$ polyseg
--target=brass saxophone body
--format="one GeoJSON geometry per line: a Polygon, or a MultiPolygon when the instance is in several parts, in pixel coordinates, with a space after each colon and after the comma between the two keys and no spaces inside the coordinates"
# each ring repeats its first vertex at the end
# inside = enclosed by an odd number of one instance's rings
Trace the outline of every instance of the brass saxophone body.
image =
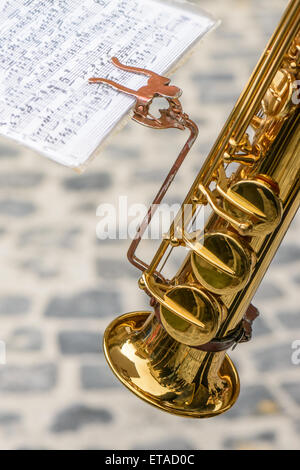
{"type": "Polygon", "coordinates": [[[181,213],[174,219],[168,235],[162,242],[150,265],[144,267],[139,285],[150,297],[153,310],[128,313],[114,320],[107,328],[104,338],[104,351],[109,365],[124,385],[142,399],[163,410],[177,415],[200,418],[213,416],[226,411],[235,403],[239,393],[238,373],[226,352],[228,348],[251,338],[251,324],[258,313],[250,303],[299,206],[300,192],[300,127],[299,104],[300,54],[300,0],[291,0],[280,23],[185,199],[181,213]],[[182,245],[188,249],[184,262],[172,279],[165,279],[160,268],[164,258],[182,245]],[[211,214],[203,230],[192,230],[192,224],[202,206],[210,207],[211,214]],[[182,210],[185,223],[182,227],[182,210]]]}

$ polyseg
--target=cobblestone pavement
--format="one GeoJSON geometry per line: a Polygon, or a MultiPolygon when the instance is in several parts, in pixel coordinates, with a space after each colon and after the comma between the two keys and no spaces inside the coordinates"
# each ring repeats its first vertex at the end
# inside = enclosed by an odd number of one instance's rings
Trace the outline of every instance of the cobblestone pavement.
{"type": "MultiPolygon", "coordinates": [[[[184,139],[184,135],[176,131],[161,133],[138,126],[132,121],[113,141],[81,176],[1,139],[0,146],[0,253],[1,257],[0,338],[7,342],[7,364],[0,367],[0,449],[283,449],[300,447],[300,366],[291,365],[292,341],[300,338],[299,285],[300,245],[299,238],[300,218],[294,221],[255,298],[262,315],[256,322],[253,342],[230,353],[240,372],[242,388],[239,400],[231,411],[212,420],[188,420],[163,413],[143,403],[119,385],[106,365],[100,346],[104,327],[119,313],[147,308],[147,300],[136,284],[139,275],[126,261],[127,240],[98,241],[95,234],[97,205],[105,202],[116,203],[119,195],[127,195],[129,202],[149,203],[184,139]]],[[[200,136],[191,156],[178,176],[172,197],[184,196],[262,51],[287,3],[283,0],[198,0],[201,5],[223,20],[222,25],[205,39],[200,49],[176,75],[176,84],[184,89],[183,100],[184,108],[199,124],[200,136]]],[[[145,241],[145,251],[150,258],[151,251],[145,241]]]]}

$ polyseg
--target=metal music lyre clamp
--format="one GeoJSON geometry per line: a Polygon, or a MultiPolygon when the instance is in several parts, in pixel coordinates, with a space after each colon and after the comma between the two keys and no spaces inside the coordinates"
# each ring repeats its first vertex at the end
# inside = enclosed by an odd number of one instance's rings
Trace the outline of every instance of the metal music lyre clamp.
{"type": "Polygon", "coordinates": [[[117,58],[113,56],[112,61],[115,66],[126,71],[145,75],[149,76],[148,83],[144,86],[135,91],[113,81],[105,78],[90,78],[89,83],[103,83],[111,86],[117,90],[136,98],[136,104],[134,108],[133,120],[139,123],[155,129],[161,129],[174,128],[182,130],[189,129],[190,134],[186,142],[175,161],[149,209],[147,214],[137,231],[137,233],[130,246],[128,252],[128,259],[134,266],[143,271],[149,267],[147,263],[140,259],[135,254],[136,250],[140,242],[147,227],[150,223],[158,206],[161,202],[175,177],[180,167],[196,139],[198,135],[198,127],[182,109],[179,99],[182,93],[181,89],[173,85],[170,85],[170,79],[159,75],[149,70],[121,64],[117,58]],[[157,118],[151,115],[149,109],[153,99],[159,97],[164,98],[169,102],[169,107],[165,109],[160,109],[160,117],[157,118]]]}
{"type": "Polygon", "coordinates": [[[178,98],[181,96],[182,92],[180,88],[170,84],[170,79],[159,75],[152,71],[145,69],[127,65],[121,64],[117,58],[113,56],[112,61],[117,68],[126,71],[149,76],[148,83],[137,90],[133,90],[111,80],[103,78],[90,78],[89,83],[103,83],[109,85],[117,90],[136,98],[136,106],[135,104],[133,119],[141,124],[157,129],[178,128],[183,130],[185,126],[183,121],[185,116],[183,114],[181,104],[178,98]],[[170,106],[166,109],[160,109],[160,117],[157,118],[150,113],[149,108],[155,97],[165,98],[168,102],[170,106]]]}

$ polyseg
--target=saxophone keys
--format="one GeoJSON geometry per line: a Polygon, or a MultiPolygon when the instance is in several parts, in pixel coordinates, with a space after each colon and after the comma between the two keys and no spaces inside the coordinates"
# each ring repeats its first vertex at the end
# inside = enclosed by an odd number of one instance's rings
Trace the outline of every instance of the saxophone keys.
{"type": "Polygon", "coordinates": [[[141,289],[145,290],[150,293],[153,299],[176,315],[183,320],[187,321],[199,329],[203,329],[205,326],[200,319],[199,319],[191,313],[183,306],[178,305],[173,301],[168,299],[165,295],[170,289],[170,286],[171,285],[156,281],[155,277],[149,272],[145,271],[139,281],[139,285],[141,289]]]}
{"type": "Polygon", "coordinates": [[[251,224],[251,228],[248,231],[248,235],[252,236],[268,234],[275,230],[281,219],[282,215],[282,203],[278,195],[279,190],[278,186],[269,176],[259,175],[255,179],[247,180],[242,180],[232,184],[226,193],[223,202],[223,208],[227,215],[238,221],[242,224],[251,224]]]}
{"type": "Polygon", "coordinates": [[[222,320],[222,313],[221,309],[213,298],[206,292],[195,286],[189,285],[181,285],[171,288],[164,296],[164,303],[160,305],[160,318],[163,326],[171,337],[181,343],[190,346],[199,346],[208,342],[215,336],[222,320]],[[190,315],[202,323],[202,327],[197,326],[189,321],[190,315]],[[180,317],[177,313],[181,313],[180,317]],[[189,315],[186,315],[187,311],[189,315]]]}
{"type": "Polygon", "coordinates": [[[255,255],[245,242],[237,236],[230,233],[214,232],[205,235],[197,242],[196,249],[191,252],[191,264],[193,272],[197,280],[203,287],[212,292],[219,294],[230,294],[240,290],[247,284],[255,261],[255,255]]]}
{"type": "Polygon", "coordinates": [[[293,85],[295,78],[291,73],[284,69],[277,70],[277,72],[273,80],[262,101],[262,107],[264,112],[268,117],[275,118],[281,118],[287,116],[294,107],[292,100],[292,96],[294,89],[293,85]]]}
{"type": "Polygon", "coordinates": [[[216,334],[225,314],[225,307],[218,303],[209,293],[194,285],[186,284],[174,286],[167,285],[156,281],[155,277],[149,272],[144,272],[139,285],[148,292],[158,302],[160,309],[160,319],[163,326],[171,337],[181,343],[190,346],[199,346],[210,341],[216,334]]]}
{"type": "MultiPolygon", "coordinates": [[[[253,223],[249,220],[241,220],[233,215],[232,215],[227,211],[223,208],[221,206],[218,199],[215,194],[203,185],[199,184],[198,188],[206,199],[206,202],[208,202],[216,215],[217,215],[226,221],[243,236],[248,236],[252,233],[253,229],[253,223]]],[[[217,191],[219,191],[221,195],[226,198],[228,194],[221,187],[217,186],[217,191]]]]}
{"type": "Polygon", "coordinates": [[[227,152],[226,151],[223,155],[223,157],[224,163],[228,164],[234,162],[240,163],[246,165],[253,165],[258,162],[261,158],[261,154],[260,153],[256,155],[256,154],[252,153],[244,154],[234,154],[232,155],[227,152]]]}

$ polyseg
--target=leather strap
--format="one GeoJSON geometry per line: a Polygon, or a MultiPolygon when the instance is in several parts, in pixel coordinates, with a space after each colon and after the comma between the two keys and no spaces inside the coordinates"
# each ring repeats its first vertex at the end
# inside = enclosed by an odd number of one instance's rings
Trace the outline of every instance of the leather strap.
{"type": "MultiPolygon", "coordinates": [[[[252,325],[254,320],[259,316],[259,312],[257,308],[252,304],[250,304],[242,320],[236,328],[228,335],[220,339],[219,338],[215,338],[209,342],[200,346],[199,345],[192,348],[208,352],[219,352],[224,351],[230,348],[234,349],[237,345],[237,344],[249,341],[252,336],[252,325]]],[[[159,309],[159,305],[155,299],[151,299],[150,304],[154,307],[157,318],[161,322],[159,309]]]]}
{"type": "Polygon", "coordinates": [[[235,330],[231,334],[224,337],[220,339],[216,338],[205,344],[200,346],[196,347],[196,349],[209,352],[219,352],[224,351],[232,347],[233,349],[240,343],[246,342],[250,340],[252,336],[252,325],[254,320],[259,316],[259,312],[257,308],[252,304],[250,304],[242,320],[235,330]]]}

